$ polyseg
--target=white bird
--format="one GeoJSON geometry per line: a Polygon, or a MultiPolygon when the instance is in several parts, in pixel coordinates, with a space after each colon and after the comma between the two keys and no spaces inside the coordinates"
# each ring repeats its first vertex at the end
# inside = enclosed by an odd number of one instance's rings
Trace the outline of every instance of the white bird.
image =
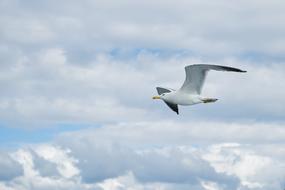
{"type": "Polygon", "coordinates": [[[217,65],[199,64],[185,66],[186,78],[182,86],[179,90],[175,90],[168,88],[156,87],[159,96],[154,96],[153,99],[161,99],[175,112],[179,115],[178,105],[192,105],[202,103],[208,103],[215,102],[219,99],[213,98],[206,98],[201,95],[201,91],[208,71],[211,70],[221,71],[242,72],[247,72],[245,71],[231,67],[217,65]]]}

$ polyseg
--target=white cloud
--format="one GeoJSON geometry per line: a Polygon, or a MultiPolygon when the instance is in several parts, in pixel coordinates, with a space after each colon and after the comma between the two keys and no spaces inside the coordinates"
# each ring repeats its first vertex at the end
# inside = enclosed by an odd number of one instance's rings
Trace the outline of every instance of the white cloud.
{"type": "Polygon", "coordinates": [[[212,63],[237,66],[250,72],[243,75],[210,73],[204,93],[221,99],[217,104],[189,109],[182,108],[181,113],[206,118],[235,118],[249,120],[282,120],[285,112],[283,104],[284,90],[284,66],[280,63],[260,64],[257,60],[283,57],[283,48],[282,44],[284,28],[278,21],[284,17],[283,8],[285,2],[276,0],[270,3],[263,1],[240,1],[232,3],[223,0],[218,3],[203,1],[179,1],[174,2],[156,1],[133,2],[126,0],[118,2],[104,1],[81,1],[42,2],[30,1],[24,4],[20,1],[1,1],[1,15],[0,24],[2,30],[0,53],[2,70],[1,75],[0,118],[8,123],[15,120],[22,122],[40,123],[44,122],[50,124],[66,122],[91,123],[137,121],[173,116],[168,110],[150,101],[149,97],[155,93],[155,86],[165,86],[179,88],[184,78],[183,66],[195,63],[208,63],[209,56],[212,63]],[[243,54],[258,58],[251,61],[245,61],[243,54]]]}
{"type": "Polygon", "coordinates": [[[204,156],[205,159],[211,162],[211,164],[217,171],[224,172],[238,176],[244,186],[250,189],[282,189],[284,184],[284,166],[283,161],[279,161],[269,153],[268,155],[260,155],[259,150],[251,147],[250,145],[242,146],[238,144],[221,144],[209,147],[209,151],[204,156]]]}
{"type": "MultiPolygon", "coordinates": [[[[136,57],[129,60],[117,60],[107,54],[98,54],[94,60],[83,65],[73,64],[69,62],[68,54],[62,48],[52,48],[37,52],[29,56],[19,57],[13,67],[2,69],[1,86],[3,92],[0,97],[0,116],[4,122],[15,121],[22,123],[28,122],[42,125],[66,122],[92,123],[120,122],[154,120],[174,115],[163,103],[151,101],[150,97],[156,93],[155,86],[161,86],[179,88],[184,79],[184,65],[199,63],[208,63],[189,57],[173,57],[169,59],[158,57],[151,53],[143,52],[136,57]]],[[[279,64],[257,66],[255,62],[248,62],[232,59],[212,63],[236,66],[249,71],[245,74],[210,72],[203,92],[205,96],[216,97],[221,100],[214,104],[189,107],[180,107],[182,119],[189,120],[185,115],[193,115],[193,118],[234,118],[238,120],[258,120],[261,116],[264,121],[271,120],[281,120],[285,111],[282,105],[284,93],[283,74],[284,66],[279,64]]]]}
{"type": "Polygon", "coordinates": [[[239,122],[235,124],[223,123],[202,123],[180,124],[168,122],[164,123],[148,123],[111,125],[98,128],[65,133],[52,142],[40,145],[31,145],[26,148],[20,148],[12,154],[13,161],[18,162],[23,168],[24,172],[11,178],[7,178],[0,183],[3,187],[26,190],[35,189],[47,189],[51,188],[62,189],[112,189],[116,190],[127,189],[163,189],[167,190],[180,189],[192,189],[199,190],[222,189],[261,190],[270,189],[277,190],[283,188],[285,175],[284,164],[285,153],[282,148],[285,144],[278,138],[283,139],[282,134],[279,138],[274,130],[280,126],[274,124],[262,126],[263,124],[258,125],[261,130],[242,139],[243,135],[249,132],[245,130],[251,126],[239,122]],[[270,131],[274,135],[267,139],[264,139],[270,131]],[[242,134],[237,135],[237,131],[242,134]]]}
{"type": "MultiPolygon", "coordinates": [[[[261,130],[245,137],[242,137],[249,132],[245,130],[251,125],[239,124],[216,123],[213,127],[212,123],[201,123],[180,125],[176,124],[159,124],[143,123],[145,124],[131,125],[124,124],[117,126],[107,126],[97,129],[71,133],[64,135],[58,139],[58,143],[65,147],[73,147],[72,152],[74,156],[79,158],[79,160],[86,159],[86,162],[78,164],[82,171],[83,178],[89,176],[95,175],[92,179],[99,179],[98,174],[86,171],[98,171],[103,165],[106,178],[113,178],[120,173],[131,170],[137,179],[144,181],[153,180],[169,182],[177,179],[180,183],[189,176],[193,175],[202,180],[200,185],[207,186],[206,188],[225,188],[223,181],[228,185],[235,184],[234,179],[228,178],[211,178],[210,172],[207,168],[209,164],[214,167],[216,172],[235,176],[241,180],[240,189],[278,189],[282,187],[284,180],[284,163],[284,153],[278,151],[284,145],[274,143],[281,141],[282,137],[272,136],[272,138],[265,140],[266,135],[270,133],[275,135],[279,133],[274,131],[274,124],[265,126],[264,134],[261,130]],[[76,142],[72,143],[66,139],[78,139],[76,142]],[[271,143],[275,144],[270,149],[266,147],[271,143]],[[279,157],[275,156],[277,150],[279,153],[279,157]],[[219,142],[223,144],[210,145],[219,142]],[[143,159],[138,159],[137,153],[143,159]],[[207,162],[199,161],[201,158],[207,162]],[[208,177],[203,176],[204,171],[208,177]],[[228,142],[240,142],[238,143],[226,143],[228,142]],[[150,147],[158,147],[156,150],[150,147]],[[91,151],[94,154],[87,154],[91,151]],[[189,173],[186,171],[189,166],[189,173]],[[257,147],[256,143],[261,145],[257,147]],[[133,153],[132,150],[138,150],[133,153]],[[155,171],[152,171],[155,165],[155,171]]],[[[264,128],[263,124],[259,124],[260,129],[264,128]]],[[[255,128],[259,128],[257,123],[255,128]]]]}
{"type": "Polygon", "coordinates": [[[38,147],[37,148],[35,151],[38,155],[48,161],[57,165],[57,169],[60,174],[66,178],[69,178],[79,174],[79,170],[73,165],[78,161],[68,156],[69,150],[62,150],[59,148],[51,146],[45,145],[44,146],[38,147]]]}
{"type": "MultiPolygon", "coordinates": [[[[95,156],[91,155],[87,156],[84,150],[79,154],[85,154],[85,158],[75,152],[70,152],[78,157],[79,163],[72,163],[73,167],[76,168],[76,164],[80,170],[80,175],[70,178],[70,176],[64,174],[58,175],[43,176],[40,171],[43,165],[35,165],[40,155],[36,152],[40,150],[40,154],[47,149],[55,149],[55,147],[45,145],[45,146],[36,147],[35,154],[33,150],[28,150],[20,149],[15,154],[14,159],[22,165],[24,169],[24,174],[11,180],[5,180],[1,185],[9,188],[22,189],[46,189],[50,188],[65,189],[75,189],[79,187],[83,189],[123,189],[175,189],[176,186],[196,187],[201,190],[200,179],[213,180],[229,188],[236,188],[238,180],[233,177],[217,173],[210,167],[208,163],[202,160],[193,152],[184,152],[179,148],[171,148],[152,150],[152,149],[141,151],[137,153],[133,150],[122,147],[119,149],[124,149],[124,155],[119,155],[115,147],[110,151],[104,147],[100,150],[93,148],[93,144],[88,145],[89,152],[92,151],[95,156]],[[104,175],[109,170],[115,170],[114,166],[124,163],[124,164],[119,166],[123,169],[112,175],[104,175]],[[97,180],[95,175],[102,176],[97,180]],[[105,156],[97,156],[102,153],[105,156]],[[84,163],[87,163],[86,167],[84,167],[84,163]],[[87,182],[85,178],[90,178],[87,182]]],[[[57,171],[61,174],[61,165],[65,161],[56,163],[48,158],[44,160],[57,164],[57,171]]],[[[56,148],[58,155],[66,153],[63,149],[56,148]]],[[[73,159],[73,156],[64,158],[67,162],[73,159]]],[[[60,158],[62,156],[56,156],[60,158]]]]}

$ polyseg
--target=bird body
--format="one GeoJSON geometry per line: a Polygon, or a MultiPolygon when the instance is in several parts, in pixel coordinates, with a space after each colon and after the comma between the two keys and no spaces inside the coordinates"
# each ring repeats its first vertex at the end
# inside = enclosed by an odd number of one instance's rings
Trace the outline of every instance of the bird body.
{"type": "Polygon", "coordinates": [[[182,106],[191,105],[202,103],[210,103],[219,100],[215,98],[206,98],[201,95],[202,88],[208,71],[211,70],[221,71],[242,72],[247,72],[236,68],[218,65],[197,64],[195,65],[190,65],[185,67],[186,78],[182,86],[179,90],[175,90],[167,88],[157,87],[157,91],[160,96],[154,96],[153,99],[161,99],[174,111],[179,115],[178,109],[178,105],[184,105],[182,106]]]}
{"type": "Polygon", "coordinates": [[[165,94],[161,96],[161,99],[168,102],[175,104],[187,106],[185,105],[192,105],[200,103],[202,103],[202,97],[196,94],[192,94],[186,93],[182,91],[178,90],[179,91],[173,91],[169,93],[165,93],[165,94]]]}

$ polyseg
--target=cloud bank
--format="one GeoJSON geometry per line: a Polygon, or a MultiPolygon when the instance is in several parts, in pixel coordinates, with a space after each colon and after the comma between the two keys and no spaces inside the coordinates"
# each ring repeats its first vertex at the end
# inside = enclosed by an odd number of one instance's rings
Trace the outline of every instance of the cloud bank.
{"type": "MultiPolygon", "coordinates": [[[[282,144],[275,143],[273,139],[263,144],[254,142],[263,140],[263,136],[256,137],[247,143],[241,144],[244,140],[232,139],[232,143],[224,136],[219,138],[221,142],[217,144],[208,142],[202,143],[195,143],[195,134],[192,126],[184,126],[180,128],[174,124],[158,126],[150,123],[145,123],[138,126],[134,124],[129,126],[124,124],[113,126],[109,126],[77,132],[64,133],[51,143],[35,145],[30,145],[9,153],[10,162],[14,162],[21,166],[23,171],[7,178],[2,178],[1,187],[9,189],[48,189],[52,188],[61,189],[157,189],[243,189],[254,189],[258,190],[273,189],[281,189],[284,184],[284,156],[285,152],[282,144]]],[[[210,124],[199,125],[201,131],[205,130],[210,124]]],[[[215,142],[215,136],[205,137],[215,142]]],[[[235,124],[241,127],[246,127],[241,124],[235,124]]],[[[222,125],[220,122],[215,125],[222,125]]]]}

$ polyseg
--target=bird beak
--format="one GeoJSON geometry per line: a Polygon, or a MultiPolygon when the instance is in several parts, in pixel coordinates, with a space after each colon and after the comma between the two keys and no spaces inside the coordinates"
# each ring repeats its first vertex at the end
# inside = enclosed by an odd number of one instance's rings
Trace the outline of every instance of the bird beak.
{"type": "Polygon", "coordinates": [[[160,99],[160,96],[153,96],[152,99],[160,99]]]}

